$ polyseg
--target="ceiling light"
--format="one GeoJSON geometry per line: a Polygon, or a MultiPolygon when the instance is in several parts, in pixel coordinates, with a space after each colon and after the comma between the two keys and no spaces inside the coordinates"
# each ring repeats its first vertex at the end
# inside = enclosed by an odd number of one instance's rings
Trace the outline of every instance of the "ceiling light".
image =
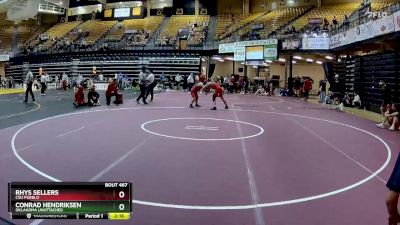
{"type": "Polygon", "coordinates": [[[338,62],[341,62],[341,59],[339,57],[338,62]]]}
{"type": "Polygon", "coordinates": [[[323,64],[323,62],[318,60],[315,62],[318,64],[323,64]]]}
{"type": "Polygon", "coordinates": [[[278,61],[282,62],[286,62],[286,59],[282,58],[279,58],[278,61]]]}
{"type": "Polygon", "coordinates": [[[326,59],[331,60],[334,58],[331,56],[325,56],[326,59]]]}
{"type": "Polygon", "coordinates": [[[64,3],[60,1],[59,4],[62,5],[64,3]]]}
{"type": "Polygon", "coordinates": [[[298,62],[294,60],[293,61],[292,59],[292,63],[295,64],[298,62]]]}
{"type": "Polygon", "coordinates": [[[271,60],[265,60],[265,62],[269,63],[273,63],[272,62],[271,60]]]}
{"type": "Polygon", "coordinates": [[[293,58],[296,59],[301,60],[304,59],[300,56],[294,56],[293,58]]]}
{"type": "Polygon", "coordinates": [[[227,60],[233,61],[235,59],[231,56],[225,57],[226,61],[227,60]]]}
{"type": "Polygon", "coordinates": [[[314,62],[314,60],[310,58],[307,58],[306,61],[309,62],[314,62]]]}

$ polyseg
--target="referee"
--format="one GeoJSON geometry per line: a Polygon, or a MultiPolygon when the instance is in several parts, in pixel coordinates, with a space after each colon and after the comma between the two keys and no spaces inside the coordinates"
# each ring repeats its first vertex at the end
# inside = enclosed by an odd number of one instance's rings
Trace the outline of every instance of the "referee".
{"type": "Polygon", "coordinates": [[[28,95],[30,92],[33,102],[37,102],[35,101],[35,97],[32,90],[33,80],[34,82],[34,77],[30,69],[27,75],[25,80],[26,82],[26,90],[24,103],[27,103],[28,99],[28,95]]]}

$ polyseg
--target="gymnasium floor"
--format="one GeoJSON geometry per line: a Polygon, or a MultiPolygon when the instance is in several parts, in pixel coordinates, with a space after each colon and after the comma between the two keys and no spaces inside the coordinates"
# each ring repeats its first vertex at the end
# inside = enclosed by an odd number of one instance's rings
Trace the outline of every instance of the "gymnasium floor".
{"type": "MultiPolygon", "coordinates": [[[[177,92],[161,93],[155,97],[155,102],[148,105],[137,105],[131,96],[120,106],[74,109],[71,102],[72,92],[53,91],[44,97],[38,96],[38,104],[23,104],[20,95],[0,95],[0,216],[8,220],[7,205],[7,181],[133,181],[134,205],[131,220],[117,224],[170,225],[216,225],[220,224],[241,225],[369,225],[387,224],[387,215],[385,205],[386,190],[385,183],[390,175],[400,147],[399,133],[378,129],[373,122],[292,98],[276,97],[258,97],[250,95],[225,95],[231,110],[225,110],[219,101],[219,110],[211,112],[211,96],[200,95],[200,103],[203,107],[195,109],[188,109],[189,93],[177,92]]],[[[109,224],[109,221],[11,221],[17,224],[109,224]]]]}

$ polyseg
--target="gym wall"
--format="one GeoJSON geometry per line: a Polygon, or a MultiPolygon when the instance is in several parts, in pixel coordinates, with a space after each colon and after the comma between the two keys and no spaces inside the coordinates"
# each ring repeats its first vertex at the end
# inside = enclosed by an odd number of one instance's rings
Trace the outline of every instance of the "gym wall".
{"type": "MultiPolygon", "coordinates": [[[[326,4],[341,3],[352,3],[357,2],[361,3],[361,1],[349,0],[322,0],[322,4],[326,4]]],[[[390,0],[369,0],[372,2],[394,2],[396,1],[390,0]]]]}
{"type": "MultiPolygon", "coordinates": [[[[222,62],[216,61],[212,61],[213,64],[216,64],[214,74],[212,75],[217,76],[222,76],[231,75],[233,70],[233,61],[228,61],[222,62]]],[[[244,72],[239,72],[239,68],[244,68],[244,65],[243,65],[238,62],[236,62],[235,65],[235,69],[234,74],[236,74],[242,76],[244,75],[244,72]]],[[[250,66],[248,66],[247,69],[247,76],[250,78],[254,77],[256,73],[256,69],[255,69],[250,66]]]]}
{"type": "MultiPolygon", "coordinates": [[[[306,76],[310,77],[314,80],[313,91],[317,91],[318,89],[318,84],[320,80],[324,78],[324,71],[322,65],[312,64],[293,64],[292,73],[292,77],[299,76],[306,76]]],[[[274,64],[270,66],[270,76],[278,75],[279,76],[281,81],[280,85],[284,87],[285,70],[285,66],[283,65],[278,64],[274,64]]]]}
{"type": "Polygon", "coordinates": [[[217,1],[217,10],[218,14],[242,14],[243,12],[243,2],[239,0],[226,0],[222,1],[217,1]]]}
{"type": "Polygon", "coordinates": [[[0,76],[5,76],[5,64],[4,63],[0,63],[0,76]]]}
{"type": "Polygon", "coordinates": [[[306,6],[313,5],[317,5],[317,0],[252,0],[250,4],[250,12],[254,13],[267,10],[272,10],[273,3],[274,5],[275,3],[276,9],[290,7],[306,6]]]}

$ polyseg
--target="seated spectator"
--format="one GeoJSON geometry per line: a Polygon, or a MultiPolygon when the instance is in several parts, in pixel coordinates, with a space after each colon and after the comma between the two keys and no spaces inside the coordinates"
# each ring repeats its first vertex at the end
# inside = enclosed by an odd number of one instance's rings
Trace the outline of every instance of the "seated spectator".
{"type": "Polygon", "coordinates": [[[377,126],[384,129],[387,128],[392,131],[399,129],[399,107],[394,104],[387,104],[386,109],[384,116],[384,120],[379,124],[377,126]]]}
{"type": "Polygon", "coordinates": [[[359,93],[355,93],[354,98],[352,102],[352,106],[356,107],[354,106],[361,107],[361,100],[359,95],[357,94],[359,93]]]}
{"type": "Polygon", "coordinates": [[[95,91],[95,86],[93,86],[89,89],[88,96],[88,105],[92,107],[95,106],[100,106],[99,97],[100,97],[98,93],[98,92],[95,91]]]}
{"type": "Polygon", "coordinates": [[[74,103],[73,103],[75,107],[84,106],[88,103],[85,102],[84,95],[84,88],[81,86],[80,85],[75,93],[75,96],[74,103]]]}
{"type": "Polygon", "coordinates": [[[265,96],[268,95],[268,94],[263,86],[260,85],[255,93],[255,95],[261,96],[265,96]]]}
{"type": "Polygon", "coordinates": [[[337,106],[334,108],[338,111],[344,111],[344,105],[341,99],[339,98],[337,98],[337,106]]]}

